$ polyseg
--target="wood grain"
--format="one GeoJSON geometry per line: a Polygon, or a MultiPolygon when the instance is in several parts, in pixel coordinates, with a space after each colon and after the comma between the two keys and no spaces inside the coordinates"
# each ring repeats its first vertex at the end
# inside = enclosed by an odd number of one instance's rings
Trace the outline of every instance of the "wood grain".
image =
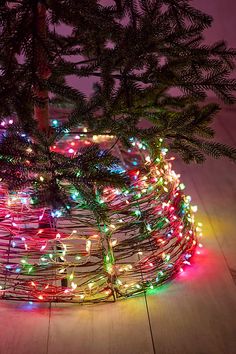
{"type": "Polygon", "coordinates": [[[105,304],[80,307],[77,305],[64,305],[56,304],[52,306],[49,348],[48,354],[92,354],[96,353],[111,354],[153,354],[153,350],[144,297],[131,299],[113,304],[105,304]]]}
{"type": "MultiPolygon", "coordinates": [[[[156,353],[161,353],[178,354],[182,353],[199,354],[231,354],[235,353],[236,343],[235,331],[236,327],[236,288],[228,266],[228,256],[227,249],[223,252],[216,237],[221,238],[220,230],[217,235],[212,223],[216,218],[206,210],[207,203],[206,198],[207,193],[199,195],[196,185],[196,183],[201,191],[202,185],[197,179],[198,173],[186,173],[186,167],[182,166],[183,174],[183,179],[188,187],[187,190],[193,197],[193,201],[199,205],[198,219],[203,221],[205,237],[204,244],[204,248],[201,255],[196,255],[194,259],[192,267],[185,271],[169,288],[166,292],[159,291],[154,295],[148,297],[148,305],[151,316],[151,325],[154,334],[156,353]]],[[[201,172],[200,176],[204,179],[203,183],[211,184],[215,177],[210,178],[201,172]]]]}
{"type": "Polygon", "coordinates": [[[0,305],[0,354],[45,354],[47,349],[47,345],[49,322],[49,304],[35,304],[31,305],[27,303],[5,301],[1,300],[0,305]]]}

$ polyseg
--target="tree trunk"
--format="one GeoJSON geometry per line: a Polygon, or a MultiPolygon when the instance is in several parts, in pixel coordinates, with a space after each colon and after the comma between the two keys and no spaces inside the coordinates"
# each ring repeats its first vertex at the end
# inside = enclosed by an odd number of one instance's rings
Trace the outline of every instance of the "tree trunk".
{"type": "MultiPolygon", "coordinates": [[[[41,81],[46,80],[50,77],[51,73],[48,63],[47,55],[46,50],[44,46],[44,42],[46,38],[47,32],[46,11],[46,7],[44,3],[38,0],[35,10],[35,25],[36,37],[35,60],[35,64],[36,74],[41,81]]],[[[35,85],[33,89],[36,100],[40,103],[34,105],[34,116],[38,123],[38,128],[48,134],[50,128],[49,123],[49,112],[48,95],[48,91],[44,89],[40,89],[39,85],[35,85]]]]}

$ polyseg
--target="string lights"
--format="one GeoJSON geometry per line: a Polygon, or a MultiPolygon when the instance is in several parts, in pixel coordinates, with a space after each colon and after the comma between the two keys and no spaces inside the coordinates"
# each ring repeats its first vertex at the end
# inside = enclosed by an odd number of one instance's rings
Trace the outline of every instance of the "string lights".
{"type": "MultiPolygon", "coordinates": [[[[167,152],[160,138],[160,155],[153,160],[145,143],[131,139],[132,148],[125,150],[120,143],[114,144],[114,136],[90,136],[84,128],[83,132],[68,135],[66,139],[50,148],[55,151],[70,155],[75,154],[79,148],[94,142],[113,146],[112,152],[120,158],[122,165],[116,167],[127,170],[130,180],[130,186],[121,190],[107,187],[99,198],[99,202],[107,207],[107,222],[98,222],[91,211],[81,206],[80,194],[68,187],[74,206],[69,215],[62,210],[52,210],[47,207],[37,208],[32,203],[29,189],[10,194],[3,184],[0,190],[0,297],[4,299],[35,301],[53,301],[87,303],[116,300],[132,296],[160,286],[184,271],[191,263],[191,259],[196,248],[201,248],[201,224],[195,225],[194,214],[198,209],[191,205],[191,198],[183,193],[184,185],[180,182],[179,177],[172,169],[172,158],[167,157],[167,152]]],[[[58,125],[57,121],[53,119],[52,125],[58,125]]],[[[43,180],[43,175],[38,179],[43,180]]]]}

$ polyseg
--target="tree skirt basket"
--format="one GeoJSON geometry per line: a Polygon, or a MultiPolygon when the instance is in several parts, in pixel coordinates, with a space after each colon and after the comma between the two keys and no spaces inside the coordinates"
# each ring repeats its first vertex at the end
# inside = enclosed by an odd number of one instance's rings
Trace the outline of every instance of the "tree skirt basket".
{"type": "Polygon", "coordinates": [[[108,210],[106,222],[99,221],[91,210],[81,203],[80,194],[68,187],[73,206],[68,213],[60,209],[33,206],[29,190],[24,190],[10,193],[4,185],[1,186],[0,211],[0,298],[6,299],[32,301],[92,303],[114,301],[143,293],[150,289],[157,288],[177,276],[190,261],[195,249],[199,244],[198,237],[200,226],[195,226],[193,213],[196,209],[190,205],[191,198],[183,193],[184,186],[179,180],[179,176],[172,170],[171,159],[167,159],[167,151],[159,140],[160,153],[158,158],[152,159],[145,144],[131,138],[131,148],[125,148],[111,136],[90,136],[84,132],[68,135],[63,141],[52,147],[57,152],[64,150],[68,154],[75,155],[79,148],[97,143],[102,147],[109,147],[122,163],[116,169],[126,170],[130,180],[129,188],[120,189],[108,187],[104,188],[98,202],[108,210]]]}

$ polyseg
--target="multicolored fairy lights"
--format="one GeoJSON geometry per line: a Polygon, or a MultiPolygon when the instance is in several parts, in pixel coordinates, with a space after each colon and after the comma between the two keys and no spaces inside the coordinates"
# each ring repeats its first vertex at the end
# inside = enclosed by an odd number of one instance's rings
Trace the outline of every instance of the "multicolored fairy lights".
{"type": "Polygon", "coordinates": [[[0,297],[4,299],[12,299],[32,301],[53,301],[87,303],[93,303],[103,301],[113,301],[141,293],[159,286],[175,277],[191,264],[191,258],[196,248],[202,246],[200,242],[201,232],[201,224],[195,225],[194,218],[195,206],[190,206],[191,198],[183,193],[184,185],[180,183],[179,176],[172,169],[171,160],[166,157],[167,150],[163,147],[160,139],[160,153],[158,158],[152,159],[145,144],[136,140],[131,141],[132,148],[126,151],[120,143],[114,144],[115,138],[110,136],[90,136],[85,130],[81,133],[67,136],[67,140],[51,147],[56,151],[75,155],[79,147],[95,142],[112,146],[114,154],[120,158],[122,165],[116,168],[126,169],[130,179],[130,187],[125,189],[105,188],[98,202],[107,206],[107,221],[99,224],[91,211],[81,206],[79,194],[73,189],[70,196],[76,205],[68,216],[61,210],[51,210],[47,208],[36,208],[31,203],[30,192],[26,190],[15,193],[9,193],[5,186],[0,187],[0,297]]]}

